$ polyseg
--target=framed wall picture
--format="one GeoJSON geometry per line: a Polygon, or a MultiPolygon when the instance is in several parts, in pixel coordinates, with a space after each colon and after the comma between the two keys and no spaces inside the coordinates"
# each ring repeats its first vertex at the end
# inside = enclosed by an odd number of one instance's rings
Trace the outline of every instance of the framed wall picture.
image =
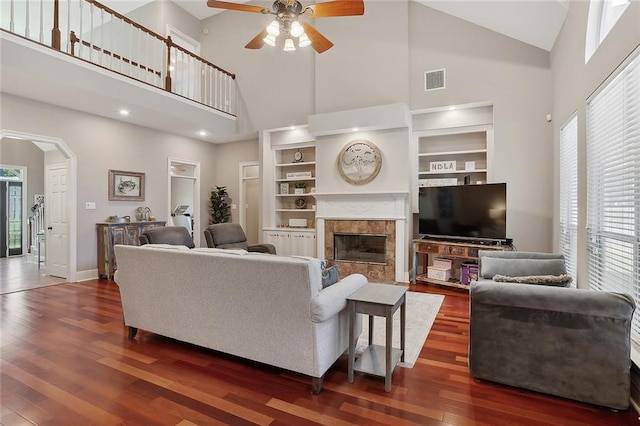
{"type": "Polygon", "coordinates": [[[144,201],[145,197],[145,173],[114,170],[109,170],[108,185],[108,201],[144,201]]]}

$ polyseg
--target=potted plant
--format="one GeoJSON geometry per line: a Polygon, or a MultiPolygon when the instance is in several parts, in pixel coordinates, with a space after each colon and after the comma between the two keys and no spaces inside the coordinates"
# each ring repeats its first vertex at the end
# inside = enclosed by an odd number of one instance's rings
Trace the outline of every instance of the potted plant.
{"type": "Polygon", "coordinates": [[[306,182],[296,182],[294,185],[294,193],[297,194],[305,194],[306,182]]]}
{"type": "Polygon", "coordinates": [[[225,186],[218,186],[211,192],[210,201],[210,224],[223,223],[229,222],[231,216],[230,212],[229,197],[225,186]]]}

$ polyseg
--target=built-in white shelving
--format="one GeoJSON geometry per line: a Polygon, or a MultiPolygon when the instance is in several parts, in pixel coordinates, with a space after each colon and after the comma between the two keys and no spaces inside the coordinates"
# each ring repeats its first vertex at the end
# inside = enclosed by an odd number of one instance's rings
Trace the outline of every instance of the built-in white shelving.
{"type": "Polygon", "coordinates": [[[301,128],[292,131],[288,129],[276,129],[262,133],[262,206],[262,230],[263,242],[275,244],[278,254],[315,256],[316,252],[315,207],[315,199],[313,195],[316,183],[316,159],[315,142],[305,129],[301,128]]]}

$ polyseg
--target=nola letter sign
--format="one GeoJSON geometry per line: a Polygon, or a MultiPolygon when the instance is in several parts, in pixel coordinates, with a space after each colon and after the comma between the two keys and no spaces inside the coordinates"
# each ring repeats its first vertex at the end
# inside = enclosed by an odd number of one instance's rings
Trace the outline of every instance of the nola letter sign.
{"type": "Polygon", "coordinates": [[[437,162],[430,162],[430,171],[433,172],[443,173],[456,171],[456,161],[439,161],[437,162]]]}

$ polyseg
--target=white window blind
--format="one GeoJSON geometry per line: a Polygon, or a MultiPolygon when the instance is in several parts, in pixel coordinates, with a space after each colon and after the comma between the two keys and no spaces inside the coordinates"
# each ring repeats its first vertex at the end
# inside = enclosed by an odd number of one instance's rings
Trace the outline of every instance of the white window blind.
{"type": "Polygon", "coordinates": [[[560,236],[559,241],[561,253],[565,256],[567,270],[576,283],[577,273],[577,242],[578,208],[577,186],[578,182],[577,167],[577,115],[575,114],[560,128],[560,141],[559,182],[560,186],[559,197],[559,214],[560,236]]]}
{"type": "MultiPolygon", "coordinates": [[[[640,278],[639,274],[640,260],[639,234],[640,228],[640,56],[638,51],[614,73],[612,78],[587,101],[587,199],[588,277],[589,287],[598,290],[630,293],[640,304],[640,278]]],[[[635,315],[632,327],[632,338],[640,342],[640,315],[635,315]]]]}

